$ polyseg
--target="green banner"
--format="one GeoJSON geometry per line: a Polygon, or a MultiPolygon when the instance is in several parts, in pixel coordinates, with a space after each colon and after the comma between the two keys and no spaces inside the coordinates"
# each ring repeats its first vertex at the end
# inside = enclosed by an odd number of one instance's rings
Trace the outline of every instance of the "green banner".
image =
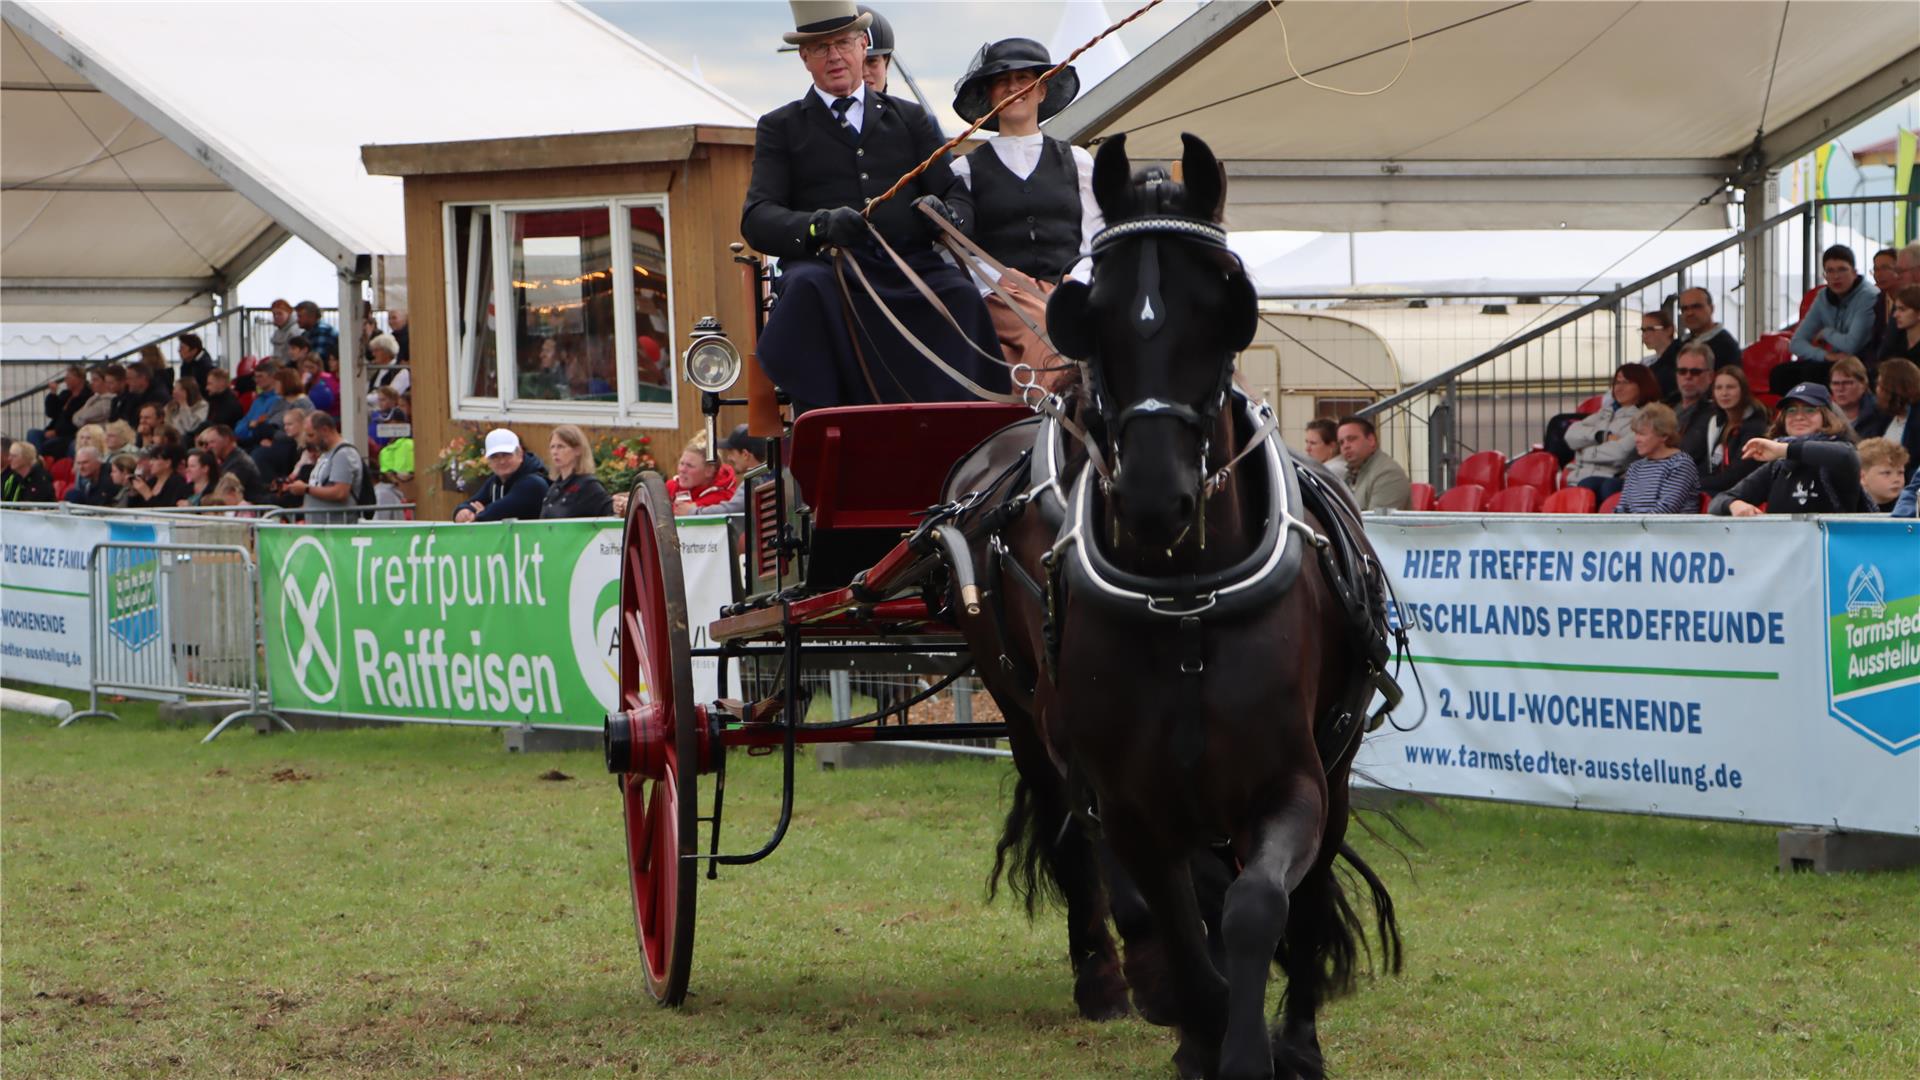
{"type": "Polygon", "coordinates": [[[260,530],[259,542],[265,639],[272,703],[278,709],[399,719],[599,728],[616,701],[620,527],[609,521],[537,521],[476,525],[437,524],[260,530]]]}

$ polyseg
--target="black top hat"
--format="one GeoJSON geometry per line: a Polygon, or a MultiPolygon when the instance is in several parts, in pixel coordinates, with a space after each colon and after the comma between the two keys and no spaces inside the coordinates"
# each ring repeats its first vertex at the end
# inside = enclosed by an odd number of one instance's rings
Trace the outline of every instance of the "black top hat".
{"type": "Polygon", "coordinates": [[[803,45],[828,38],[849,30],[866,30],[872,21],[872,16],[859,13],[853,3],[836,0],[789,0],[796,27],[795,31],[783,34],[783,40],[789,45],[803,45]]]}
{"type": "Polygon", "coordinates": [[[880,13],[865,5],[859,5],[857,9],[860,14],[870,16],[871,23],[868,29],[869,43],[867,53],[868,57],[877,57],[892,56],[895,46],[895,37],[889,22],[880,13]]]}
{"type": "MultiPolygon", "coordinates": [[[[991,111],[997,102],[990,97],[987,86],[999,75],[1024,70],[1045,71],[1053,66],[1045,47],[1036,41],[1023,38],[1009,38],[981,47],[971,61],[967,72],[956,85],[956,94],[953,106],[959,116],[970,123],[991,111]]],[[[1043,122],[1063,110],[1078,94],[1079,83],[1076,71],[1069,65],[1047,82],[1046,95],[1038,110],[1038,119],[1043,122]]],[[[983,125],[988,130],[999,131],[997,116],[983,125]]]]}

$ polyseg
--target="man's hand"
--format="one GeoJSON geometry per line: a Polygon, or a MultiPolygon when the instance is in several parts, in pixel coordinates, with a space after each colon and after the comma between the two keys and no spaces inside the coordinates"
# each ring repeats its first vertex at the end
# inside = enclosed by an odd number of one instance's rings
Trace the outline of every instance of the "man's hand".
{"type": "Polygon", "coordinates": [[[475,513],[471,507],[467,506],[462,506],[456,513],[453,519],[455,523],[471,523],[475,518],[475,513]]]}
{"type": "Polygon", "coordinates": [[[809,234],[817,247],[830,245],[842,247],[852,246],[868,235],[867,223],[859,211],[851,207],[838,207],[816,212],[810,222],[809,234]]]}
{"type": "Polygon", "coordinates": [[[308,493],[310,486],[307,481],[294,480],[287,483],[285,489],[288,494],[295,496],[304,496],[308,493]]]}
{"type": "Polygon", "coordinates": [[[930,209],[944,218],[957,228],[965,230],[966,226],[959,215],[938,196],[929,194],[915,200],[913,207],[930,209]]]}

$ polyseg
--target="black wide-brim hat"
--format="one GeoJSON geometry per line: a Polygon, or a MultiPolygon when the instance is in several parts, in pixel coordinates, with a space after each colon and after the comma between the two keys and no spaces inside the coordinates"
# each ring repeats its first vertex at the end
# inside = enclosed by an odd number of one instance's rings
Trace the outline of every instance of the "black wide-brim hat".
{"type": "MultiPolygon", "coordinates": [[[[1053,66],[1046,48],[1037,41],[1023,38],[1009,38],[983,46],[974,56],[967,72],[957,83],[953,109],[962,119],[970,123],[989,113],[997,102],[989,95],[989,84],[1000,75],[1024,70],[1045,71],[1053,66]]],[[[1039,107],[1038,119],[1044,122],[1064,109],[1079,93],[1079,79],[1073,67],[1064,68],[1047,83],[1045,96],[1039,107]]],[[[997,116],[983,125],[988,130],[999,131],[997,116]]]]}

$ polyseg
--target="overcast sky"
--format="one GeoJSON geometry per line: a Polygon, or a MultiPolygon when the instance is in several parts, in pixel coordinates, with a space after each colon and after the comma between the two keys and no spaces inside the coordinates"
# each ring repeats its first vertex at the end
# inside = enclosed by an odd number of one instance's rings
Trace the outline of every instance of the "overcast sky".
{"type": "MultiPolygon", "coordinates": [[[[589,0],[585,6],[682,66],[694,70],[757,114],[799,97],[810,83],[796,54],[778,54],[782,33],[793,29],[790,7],[782,0],[589,0]]],[[[1069,5],[1061,0],[886,0],[868,5],[886,16],[896,33],[897,57],[914,76],[950,135],[961,128],[950,109],[954,85],[981,44],[1007,37],[1028,37],[1050,46],[1069,5]]],[[[1116,35],[1135,54],[1200,7],[1190,0],[1168,0],[1116,35]]],[[[1145,0],[1074,0],[1074,23],[1094,29],[1078,31],[1069,51],[1142,4],[1145,0]]],[[[889,91],[911,97],[905,86],[895,85],[889,91]]]]}

